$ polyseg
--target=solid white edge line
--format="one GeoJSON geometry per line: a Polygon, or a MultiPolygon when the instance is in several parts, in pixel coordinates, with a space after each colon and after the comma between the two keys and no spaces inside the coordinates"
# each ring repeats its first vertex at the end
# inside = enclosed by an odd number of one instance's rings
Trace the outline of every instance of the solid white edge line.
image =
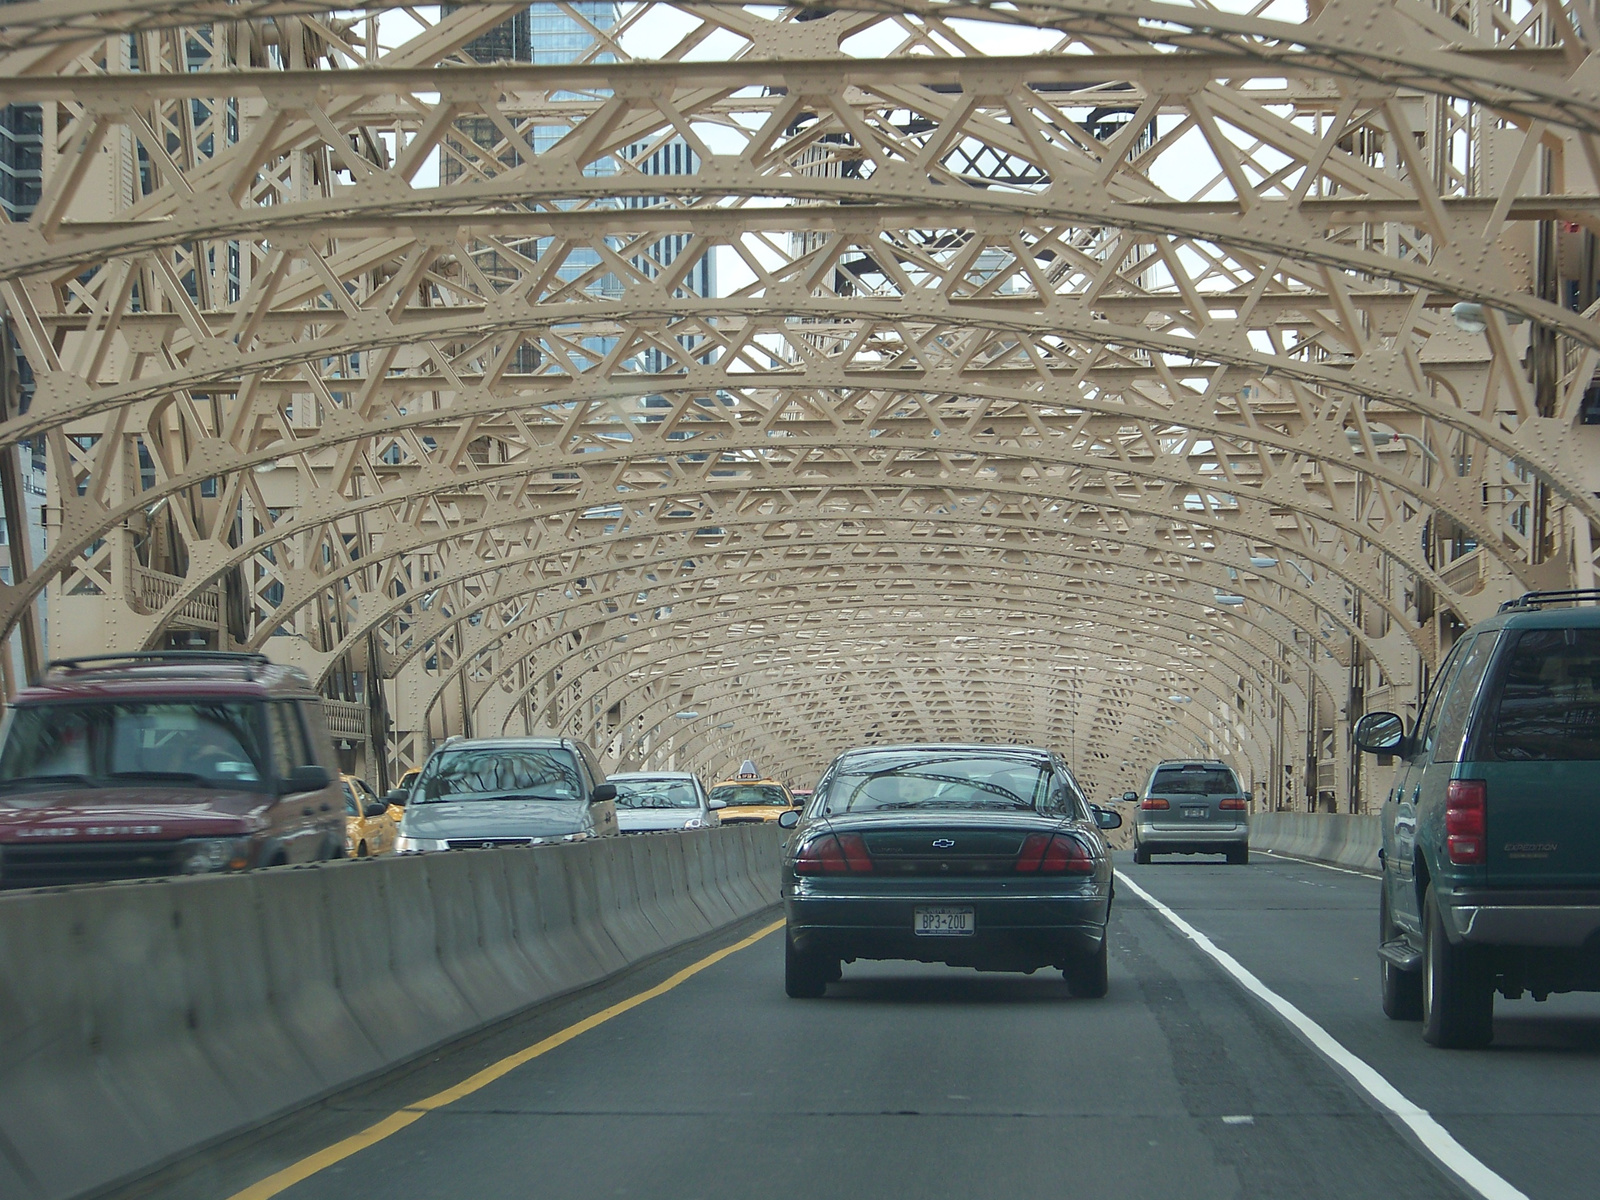
{"type": "Polygon", "coordinates": [[[1349,874],[1370,879],[1382,879],[1381,873],[1369,872],[1330,864],[1298,856],[1265,849],[1258,849],[1254,851],[1282,860],[1316,867],[1326,870],[1349,874]]]}
{"type": "Polygon", "coordinates": [[[1464,1148],[1440,1123],[1405,1096],[1377,1071],[1345,1047],[1306,1014],[1262,983],[1254,974],[1162,902],[1119,871],[1116,879],[1170,922],[1241,985],[1279,1015],[1381,1107],[1391,1113],[1409,1129],[1428,1153],[1486,1200],[1529,1200],[1523,1193],[1464,1148]]]}

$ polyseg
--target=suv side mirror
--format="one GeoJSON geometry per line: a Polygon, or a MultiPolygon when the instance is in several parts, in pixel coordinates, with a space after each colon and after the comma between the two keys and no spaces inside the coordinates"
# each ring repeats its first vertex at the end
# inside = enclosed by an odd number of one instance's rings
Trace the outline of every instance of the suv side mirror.
{"type": "Polygon", "coordinates": [[[1253,792],[1248,790],[1243,793],[1243,797],[1247,803],[1253,802],[1253,792]]]}
{"type": "Polygon", "coordinates": [[[1133,802],[1138,800],[1138,796],[1136,792],[1132,791],[1127,791],[1122,795],[1121,800],[1125,802],[1133,802]]]}
{"type": "Polygon", "coordinates": [[[799,823],[801,812],[797,809],[787,809],[779,814],[775,823],[782,829],[794,829],[799,823]]]}
{"type": "Polygon", "coordinates": [[[307,764],[293,768],[288,775],[279,781],[279,791],[283,794],[302,793],[324,789],[331,781],[331,776],[323,766],[312,764],[307,764]]]}
{"type": "Polygon", "coordinates": [[[724,809],[728,807],[727,801],[717,799],[710,799],[708,802],[708,810],[713,811],[724,809]]]}
{"type": "Polygon", "coordinates": [[[1352,733],[1352,739],[1359,749],[1368,753],[1384,755],[1400,754],[1405,738],[1403,720],[1396,714],[1388,712],[1378,712],[1365,715],[1358,720],[1352,733]]]}
{"type": "Polygon", "coordinates": [[[388,805],[381,800],[377,800],[369,802],[364,806],[363,813],[366,818],[374,818],[383,816],[387,811],[388,805]]]}
{"type": "Polygon", "coordinates": [[[603,783],[596,786],[590,794],[590,804],[596,804],[615,800],[618,794],[616,786],[610,783],[603,783]]]}

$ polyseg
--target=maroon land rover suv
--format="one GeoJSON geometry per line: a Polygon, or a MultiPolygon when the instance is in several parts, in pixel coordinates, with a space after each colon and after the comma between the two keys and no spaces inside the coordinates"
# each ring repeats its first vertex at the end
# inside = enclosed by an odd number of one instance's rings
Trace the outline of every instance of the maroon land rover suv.
{"type": "Polygon", "coordinates": [[[226,871],[343,857],[344,815],[335,755],[317,694],[302,670],[274,665],[260,654],[176,651],[84,657],[53,662],[42,681],[19,692],[0,729],[0,887],[13,888],[226,871]]]}

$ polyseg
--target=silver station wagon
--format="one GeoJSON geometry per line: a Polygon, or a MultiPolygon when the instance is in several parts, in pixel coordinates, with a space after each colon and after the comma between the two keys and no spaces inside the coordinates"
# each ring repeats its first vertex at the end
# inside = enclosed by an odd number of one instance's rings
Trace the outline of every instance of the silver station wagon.
{"type": "Polygon", "coordinates": [[[402,819],[396,849],[401,853],[574,841],[618,833],[614,785],[606,783],[593,752],[580,740],[561,738],[508,738],[500,739],[455,739],[432,752],[413,788],[402,819]]]}

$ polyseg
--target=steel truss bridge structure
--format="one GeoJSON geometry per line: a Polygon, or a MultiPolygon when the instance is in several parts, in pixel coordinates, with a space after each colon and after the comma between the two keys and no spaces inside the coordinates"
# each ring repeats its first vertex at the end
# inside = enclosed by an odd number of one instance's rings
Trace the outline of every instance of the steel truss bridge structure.
{"type": "Polygon", "coordinates": [[[617,765],[722,771],[745,756],[798,783],[844,746],[874,740],[1017,739],[1067,751],[1096,797],[1123,790],[1160,755],[1228,757],[1270,805],[1357,804],[1347,725],[1362,710],[1411,706],[1458,631],[1524,589],[1593,586],[1600,505],[1600,183],[1600,4],[1579,0],[1289,0],[1218,7],[1196,0],[836,0],[828,8],[646,3],[541,5],[585,32],[572,62],[483,62],[471,47],[528,5],[324,5],[295,0],[25,0],[0,8],[0,105],[40,106],[42,189],[29,219],[0,223],[0,288],[18,361],[2,424],[11,572],[0,592],[7,696],[37,663],[41,596],[54,653],[192,645],[263,649],[321,683],[356,766],[390,779],[448,733],[559,732],[588,739],[617,765]],[[16,481],[29,453],[46,467],[48,498],[29,507],[16,481]],[[17,532],[43,513],[44,553],[17,532]]]}

